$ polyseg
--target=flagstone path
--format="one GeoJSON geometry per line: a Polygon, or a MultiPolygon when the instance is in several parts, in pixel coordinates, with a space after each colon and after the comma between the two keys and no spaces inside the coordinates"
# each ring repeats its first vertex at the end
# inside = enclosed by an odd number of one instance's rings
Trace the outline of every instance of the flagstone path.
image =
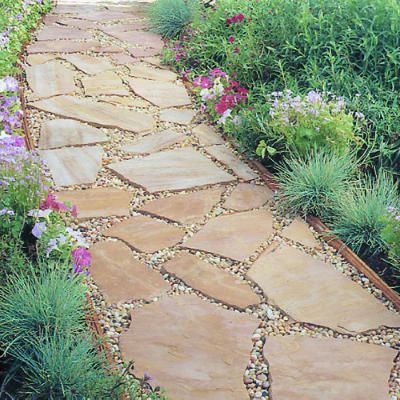
{"type": "Polygon", "coordinates": [[[53,177],[60,199],[78,205],[76,227],[82,230],[90,243],[93,260],[90,289],[117,363],[134,359],[136,375],[148,372],[172,400],[242,400],[250,398],[281,400],[394,400],[400,387],[400,365],[395,360],[400,343],[400,316],[382,294],[320,239],[304,221],[281,215],[276,206],[273,194],[262,182],[257,174],[201,115],[178,76],[161,65],[159,55],[163,44],[160,37],[148,31],[143,3],[130,2],[128,8],[111,1],[104,7],[94,3],[78,4],[61,2],[47,17],[34,42],[27,49],[26,68],[29,119],[35,142],[53,177]]]}

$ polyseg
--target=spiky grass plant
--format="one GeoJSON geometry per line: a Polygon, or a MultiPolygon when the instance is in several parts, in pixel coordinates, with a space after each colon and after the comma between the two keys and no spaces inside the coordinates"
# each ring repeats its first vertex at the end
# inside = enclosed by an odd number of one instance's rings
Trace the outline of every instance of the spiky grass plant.
{"type": "Polygon", "coordinates": [[[305,215],[314,215],[324,218],[328,218],[332,215],[332,210],[341,194],[347,191],[349,186],[355,180],[357,169],[357,164],[354,159],[350,154],[339,155],[322,150],[316,150],[304,156],[295,156],[285,159],[284,163],[278,166],[278,173],[277,178],[281,188],[281,195],[280,204],[282,208],[288,211],[305,215]]]}
{"type": "Polygon", "coordinates": [[[156,0],[150,8],[149,13],[150,20],[153,31],[165,37],[171,38],[176,37],[195,19],[199,12],[200,8],[200,4],[199,0],[156,0]]]}

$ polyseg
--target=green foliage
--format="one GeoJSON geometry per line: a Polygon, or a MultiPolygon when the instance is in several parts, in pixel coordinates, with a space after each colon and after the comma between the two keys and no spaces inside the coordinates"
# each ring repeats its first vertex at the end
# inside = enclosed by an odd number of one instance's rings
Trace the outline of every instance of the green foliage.
{"type": "Polygon", "coordinates": [[[178,36],[197,16],[199,14],[200,6],[199,0],[156,0],[150,7],[149,15],[153,31],[163,36],[171,38],[178,36]]]}
{"type": "Polygon", "coordinates": [[[332,215],[332,211],[336,205],[338,200],[344,195],[352,181],[354,181],[357,170],[357,164],[350,154],[338,154],[320,150],[307,153],[305,156],[292,156],[286,159],[284,163],[278,166],[278,173],[277,178],[281,188],[281,198],[280,205],[285,209],[305,215],[314,215],[322,217],[326,220],[332,215]]]}
{"type": "Polygon", "coordinates": [[[390,208],[386,213],[383,218],[383,228],[381,234],[383,239],[387,245],[389,249],[389,256],[392,264],[397,272],[398,277],[400,278],[400,209],[390,208]]]}

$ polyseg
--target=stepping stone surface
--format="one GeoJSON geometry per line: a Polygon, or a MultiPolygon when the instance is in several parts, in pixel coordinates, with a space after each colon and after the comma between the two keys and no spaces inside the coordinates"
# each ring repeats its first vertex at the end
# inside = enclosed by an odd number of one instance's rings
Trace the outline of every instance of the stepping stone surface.
{"type": "Polygon", "coordinates": [[[108,141],[107,135],[103,133],[100,129],[85,125],[78,121],[66,119],[55,119],[53,120],[47,120],[42,124],[40,133],[39,146],[40,149],[47,149],[58,148],[66,146],[77,146],[89,144],[102,143],[108,141]]]}
{"type": "Polygon", "coordinates": [[[196,126],[192,131],[195,136],[199,139],[199,142],[201,146],[208,146],[213,145],[224,144],[225,142],[221,135],[212,127],[208,125],[204,124],[199,124],[201,125],[196,126]]]}
{"type": "Polygon", "coordinates": [[[107,25],[100,28],[104,33],[109,34],[112,36],[115,34],[128,31],[140,30],[148,27],[148,23],[144,21],[136,21],[134,22],[121,24],[113,25],[107,25]]]}
{"type": "Polygon", "coordinates": [[[205,251],[233,259],[239,261],[243,261],[255,252],[262,242],[266,241],[273,232],[272,223],[272,215],[268,212],[264,210],[257,210],[247,212],[224,215],[215,218],[211,220],[197,233],[186,242],[184,243],[184,247],[205,251]]]}
{"type": "Polygon", "coordinates": [[[129,48],[128,50],[131,55],[138,58],[147,57],[151,57],[156,55],[160,53],[160,50],[152,48],[129,48]]]}
{"type": "Polygon", "coordinates": [[[341,332],[360,332],[376,328],[382,325],[400,327],[400,317],[390,311],[379,301],[367,291],[331,266],[295,248],[287,246],[281,246],[275,249],[265,251],[253,265],[246,275],[258,284],[270,300],[296,320],[325,326],[341,332]]]}
{"type": "Polygon", "coordinates": [[[162,69],[154,68],[145,63],[137,63],[129,67],[130,71],[130,75],[134,77],[153,80],[157,81],[168,82],[172,82],[177,79],[177,75],[173,72],[168,70],[162,69]]]}
{"type": "Polygon", "coordinates": [[[136,78],[128,78],[127,81],[135,93],[147,100],[151,103],[161,108],[165,108],[183,106],[192,104],[185,88],[169,82],[162,82],[136,78]]]}
{"type": "Polygon", "coordinates": [[[125,87],[122,82],[121,78],[115,72],[111,71],[107,71],[88,77],[83,78],[82,82],[86,96],[108,95],[129,96],[129,91],[125,87]]]}
{"type": "Polygon", "coordinates": [[[287,238],[294,241],[302,244],[308,247],[314,247],[319,246],[319,242],[315,238],[308,225],[306,222],[299,218],[295,218],[291,224],[282,231],[282,235],[287,238]]]}
{"type": "Polygon", "coordinates": [[[175,123],[182,125],[189,125],[196,114],[194,110],[178,109],[165,109],[160,112],[160,120],[164,122],[168,122],[175,123]]]}
{"type": "Polygon", "coordinates": [[[58,56],[54,54],[32,54],[27,57],[27,63],[32,66],[45,63],[56,58],[58,56]]]}
{"type": "Polygon", "coordinates": [[[140,210],[172,220],[184,224],[193,224],[201,221],[206,214],[210,212],[215,205],[220,200],[223,190],[222,188],[214,188],[216,189],[203,190],[185,194],[181,194],[154,200],[144,205],[140,210]]]}
{"type": "Polygon", "coordinates": [[[120,343],[121,352],[125,361],[135,360],[135,373],[142,377],[145,371],[151,371],[155,384],[165,388],[169,398],[183,400],[243,400],[249,398],[243,382],[243,376],[252,346],[250,338],[259,323],[255,317],[222,309],[193,295],[179,295],[181,296],[165,297],[158,302],[147,305],[132,314],[132,322],[128,331],[121,336],[120,343]]]}
{"type": "Polygon", "coordinates": [[[117,39],[128,43],[132,45],[139,45],[143,47],[147,47],[161,51],[164,44],[162,40],[159,35],[151,32],[141,31],[126,31],[124,32],[116,32],[111,35],[117,39]]]}
{"type": "Polygon", "coordinates": [[[103,151],[102,146],[87,146],[80,148],[65,148],[53,150],[41,150],[40,154],[47,164],[57,186],[66,186],[92,183],[96,180],[97,174],[101,167],[103,151]]]}
{"type": "Polygon", "coordinates": [[[112,96],[107,96],[103,98],[98,98],[99,101],[103,101],[111,104],[120,105],[131,107],[144,108],[148,107],[150,104],[146,101],[140,98],[136,98],[131,96],[116,96],[110,95],[112,96]]]}
{"type": "Polygon", "coordinates": [[[114,68],[112,64],[104,58],[91,56],[82,54],[68,54],[62,57],[73,65],[78,69],[83,72],[87,74],[92,75],[98,74],[114,68]]]}
{"type": "Polygon", "coordinates": [[[239,183],[237,187],[233,191],[223,205],[225,208],[234,210],[239,211],[245,211],[263,206],[266,202],[272,199],[273,195],[271,191],[268,187],[252,184],[243,183],[239,183]]]}
{"type": "Polygon", "coordinates": [[[28,54],[45,53],[72,53],[81,52],[93,49],[101,45],[96,41],[84,41],[86,42],[70,40],[65,40],[57,41],[49,40],[47,41],[42,41],[36,42],[28,46],[27,49],[28,54]]]}
{"type": "Polygon", "coordinates": [[[129,55],[121,53],[116,53],[118,54],[112,54],[110,55],[114,63],[118,65],[124,65],[139,62],[139,60],[129,55]]]}
{"type": "Polygon", "coordinates": [[[115,303],[141,299],[150,300],[166,292],[170,287],[168,283],[162,279],[161,274],[145,265],[134,258],[131,250],[121,242],[106,241],[98,243],[91,247],[90,251],[92,255],[92,264],[90,268],[91,275],[99,287],[109,303],[115,303]]]}
{"type": "Polygon", "coordinates": [[[83,219],[116,216],[129,216],[130,201],[132,197],[132,194],[120,189],[110,188],[104,187],[106,188],[96,188],[84,190],[68,191],[58,192],[57,197],[64,202],[68,202],[73,205],[77,205],[78,219],[83,219]]]}
{"type": "Polygon", "coordinates": [[[388,381],[394,358],[398,355],[395,350],[376,345],[360,343],[342,339],[326,338],[315,338],[299,336],[268,336],[264,348],[264,357],[268,361],[272,382],[271,389],[275,400],[322,400],[362,400],[389,400],[388,381]]]}
{"type": "Polygon", "coordinates": [[[127,220],[115,225],[103,233],[106,236],[118,238],[124,241],[136,249],[143,252],[150,253],[175,245],[183,238],[184,234],[183,230],[175,226],[158,221],[149,217],[140,215],[132,217],[127,220]]]}
{"type": "Polygon", "coordinates": [[[37,36],[37,40],[41,41],[45,41],[61,39],[73,39],[77,40],[86,39],[91,39],[93,38],[91,34],[82,30],[69,27],[58,26],[54,25],[55,26],[46,26],[40,30],[37,36]]]}
{"type": "Polygon", "coordinates": [[[154,118],[150,115],[114,106],[110,104],[69,96],[59,96],[54,98],[31,103],[32,107],[58,115],[67,117],[109,128],[118,128],[129,131],[136,132],[141,132],[151,130],[155,122],[154,118]]]}
{"type": "Polygon", "coordinates": [[[212,184],[229,182],[235,179],[234,177],[216,166],[210,160],[191,148],[184,148],[180,149],[168,150],[158,153],[152,154],[143,158],[123,161],[111,164],[107,166],[121,176],[134,184],[142,186],[148,191],[152,193],[158,192],[164,190],[170,190],[174,191],[212,184]]]}
{"type": "Polygon", "coordinates": [[[243,310],[248,307],[259,303],[261,301],[248,284],[235,277],[230,273],[208,263],[190,254],[179,254],[163,266],[165,270],[179,278],[189,286],[199,291],[207,296],[243,310]]]}

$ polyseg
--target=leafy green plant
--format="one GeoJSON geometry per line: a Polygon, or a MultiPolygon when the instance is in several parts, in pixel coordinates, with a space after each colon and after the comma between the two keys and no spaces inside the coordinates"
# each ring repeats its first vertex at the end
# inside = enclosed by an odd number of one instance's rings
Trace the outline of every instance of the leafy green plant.
{"type": "Polygon", "coordinates": [[[389,250],[389,257],[393,267],[397,272],[398,279],[400,276],[400,210],[392,207],[387,210],[387,211],[383,218],[384,223],[383,228],[381,234],[383,239],[387,245],[389,250]]]}

